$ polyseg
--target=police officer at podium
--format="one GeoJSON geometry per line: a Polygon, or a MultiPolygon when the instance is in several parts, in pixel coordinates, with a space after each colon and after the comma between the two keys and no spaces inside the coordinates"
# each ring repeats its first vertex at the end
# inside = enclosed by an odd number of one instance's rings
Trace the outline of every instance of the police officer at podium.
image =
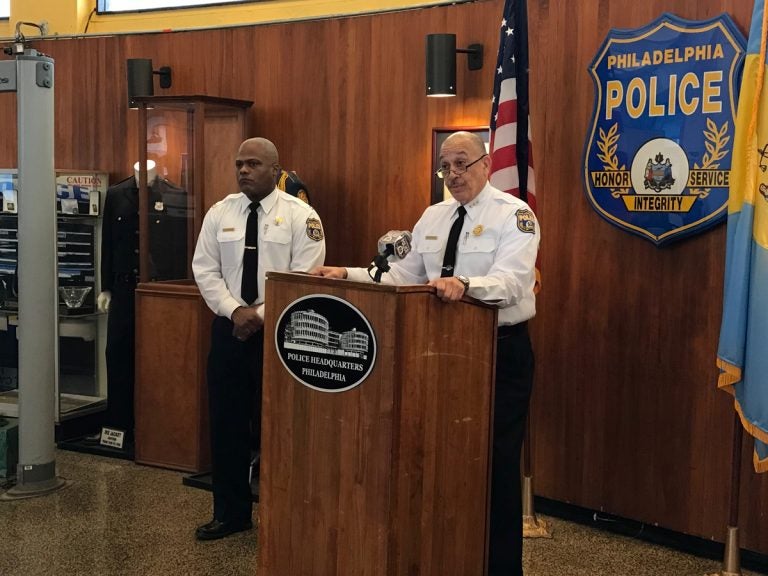
{"type": "MultiPolygon", "coordinates": [[[[412,249],[403,259],[394,261],[381,281],[394,284],[428,284],[435,287],[438,296],[447,302],[459,301],[465,294],[499,307],[498,321],[492,464],[489,553],[489,576],[522,576],[522,509],[520,463],[528,406],[533,380],[534,359],[526,322],[535,315],[535,267],[540,235],[537,220],[526,203],[491,186],[488,180],[491,163],[482,140],[476,134],[458,131],[447,138],[441,148],[438,177],[444,180],[453,198],[428,207],[414,227],[412,249]]],[[[311,272],[326,277],[370,281],[367,269],[329,267],[321,266],[311,272]]]]}

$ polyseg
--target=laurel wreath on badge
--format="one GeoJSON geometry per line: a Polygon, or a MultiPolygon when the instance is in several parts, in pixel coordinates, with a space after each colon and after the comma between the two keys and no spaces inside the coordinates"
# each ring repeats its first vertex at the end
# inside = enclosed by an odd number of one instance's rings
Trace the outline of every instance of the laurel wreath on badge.
{"type": "MultiPolygon", "coordinates": [[[[707,118],[706,122],[708,130],[704,130],[703,133],[706,139],[705,146],[708,152],[703,155],[701,168],[694,162],[694,169],[716,169],[720,167],[718,161],[724,157],[729,151],[723,147],[729,142],[730,138],[727,134],[728,130],[728,122],[727,120],[719,130],[716,125],[711,119],[707,118]]],[[[703,189],[689,189],[690,194],[705,198],[709,195],[711,188],[703,189]]]]}
{"type": "MultiPolygon", "coordinates": [[[[597,158],[603,162],[603,168],[607,171],[622,171],[627,170],[625,166],[618,167],[618,160],[615,154],[617,147],[617,143],[620,136],[618,133],[618,121],[606,133],[603,128],[599,128],[599,138],[597,145],[601,152],[597,154],[597,158]]],[[[613,198],[617,198],[630,192],[629,188],[620,188],[616,189],[609,189],[613,198]]]]}

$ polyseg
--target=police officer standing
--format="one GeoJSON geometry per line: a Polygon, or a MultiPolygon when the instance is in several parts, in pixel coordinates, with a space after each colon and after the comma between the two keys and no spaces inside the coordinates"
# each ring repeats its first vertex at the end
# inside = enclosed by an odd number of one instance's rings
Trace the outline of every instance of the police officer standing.
{"type": "Polygon", "coordinates": [[[210,208],[204,219],[197,243],[192,266],[195,279],[205,302],[217,316],[213,321],[207,372],[211,436],[213,494],[213,519],[196,529],[196,537],[201,540],[217,539],[252,528],[252,498],[249,481],[252,435],[259,441],[263,345],[265,275],[267,271],[306,271],[323,263],[325,254],[324,234],[318,215],[308,204],[278,189],[276,182],[280,169],[277,150],[272,142],[263,138],[251,138],[240,145],[235,164],[240,193],[231,194],[210,208]]]}

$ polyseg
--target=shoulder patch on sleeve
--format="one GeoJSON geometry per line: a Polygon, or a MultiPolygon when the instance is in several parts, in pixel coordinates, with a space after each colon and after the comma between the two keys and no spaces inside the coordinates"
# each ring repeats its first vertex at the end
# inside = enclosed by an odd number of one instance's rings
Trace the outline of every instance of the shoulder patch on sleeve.
{"type": "Polygon", "coordinates": [[[535,219],[533,214],[531,210],[527,209],[519,209],[515,212],[517,219],[517,225],[518,229],[522,232],[531,234],[535,233],[535,219]]]}
{"type": "Polygon", "coordinates": [[[306,221],[306,232],[308,237],[312,240],[317,242],[323,240],[324,236],[323,232],[322,225],[319,219],[313,218],[308,218],[306,221]]]}

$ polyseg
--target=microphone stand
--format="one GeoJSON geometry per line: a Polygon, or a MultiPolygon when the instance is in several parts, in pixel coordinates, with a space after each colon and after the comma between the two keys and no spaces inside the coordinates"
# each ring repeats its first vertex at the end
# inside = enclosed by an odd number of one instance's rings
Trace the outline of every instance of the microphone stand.
{"type": "Polygon", "coordinates": [[[369,275],[373,280],[374,282],[379,283],[381,282],[381,278],[383,273],[388,272],[390,268],[387,255],[381,254],[377,254],[374,258],[372,262],[369,266],[367,270],[369,275]],[[376,267],[376,272],[372,276],[371,271],[376,267]]]}

